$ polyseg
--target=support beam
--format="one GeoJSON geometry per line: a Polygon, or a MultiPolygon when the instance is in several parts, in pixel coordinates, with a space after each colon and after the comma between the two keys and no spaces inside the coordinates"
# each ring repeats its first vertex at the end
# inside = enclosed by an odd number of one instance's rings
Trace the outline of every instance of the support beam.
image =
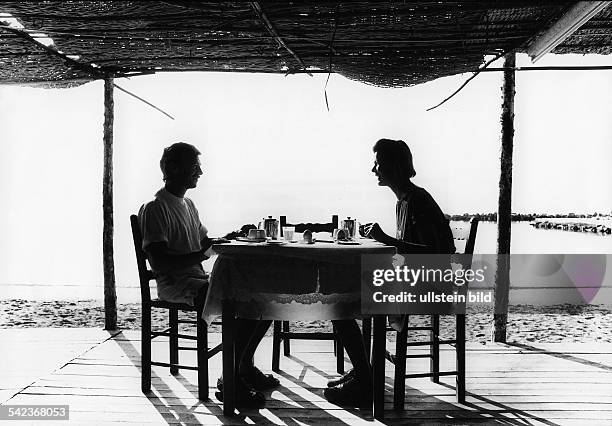
{"type": "Polygon", "coordinates": [[[291,49],[280,36],[271,22],[263,10],[259,2],[250,2],[252,8],[258,16],[261,21],[266,28],[270,35],[278,42],[279,46],[282,46],[289,53],[293,56],[307,74],[311,75],[302,59],[298,56],[296,52],[291,49]]]}
{"type": "Polygon", "coordinates": [[[495,302],[494,325],[494,342],[506,342],[506,330],[510,283],[510,266],[511,220],[512,166],[514,123],[515,69],[516,54],[513,52],[506,55],[504,62],[504,79],[502,91],[503,95],[501,122],[502,131],[501,140],[501,155],[500,160],[501,168],[499,184],[499,192],[497,222],[498,231],[497,240],[497,265],[495,277],[495,302]]]}
{"type": "Polygon", "coordinates": [[[557,46],[563,42],[594,16],[612,3],[611,1],[579,1],[574,4],[565,14],[546,31],[538,36],[528,45],[526,50],[534,63],[543,56],[551,51],[557,46]]]}
{"type": "Polygon", "coordinates": [[[114,85],[112,76],[106,76],[104,80],[104,127],[103,142],[104,146],[103,185],[102,193],[103,205],[103,263],[104,285],[105,327],[106,330],[113,330],[117,328],[117,307],[114,266],[113,235],[114,222],[113,221],[113,139],[114,105],[113,93],[114,85]]]}

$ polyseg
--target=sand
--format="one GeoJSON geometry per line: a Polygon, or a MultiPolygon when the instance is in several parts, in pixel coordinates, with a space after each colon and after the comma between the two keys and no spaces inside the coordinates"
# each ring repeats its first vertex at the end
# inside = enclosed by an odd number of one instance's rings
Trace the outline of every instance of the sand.
{"type": "MultiPolygon", "coordinates": [[[[531,342],[550,343],[571,342],[590,343],[601,342],[612,343],[612,307],[600,305],[567,305],[533,306],[525,305],[511,306],[508,317],[508,342],[527,343],[531,342]]],[[[18,299],[0,300],[0,328],[63,327],[104,327],[104,311],[102,302],[93,300],[73,301],[37,301],[18,299]]],[[[491,340],[492,314],[489,309],[479,309],[471,308],[467,317],[467,341],[484,343],[491,340]]],[[[118,305],[118,328],[123,329],[138,329],[140,325],[140,303],[127,303],[118,305]]],[[[330,321],[305,322],[292,322],[292,330],[301,331],[331,331],[330,321]]],[[[452,317],[443,317],[441,321],[442,338],[452,337],[454,321],[452,317]]],[[[167,325],[167,313],[163,310],[154,310],[153,325],[160,328],[167,325]]],[[[415,315],[410,318],[410,325],[425,325],[428,321],[428,317],[415,315]]],[[[411,339],[418,340],[425,336],[424,332],[412,332],[411,339]]],[[[211,326],[210,332],[220,332],[220,327],[211,326]]],[[[192,326],[184,325],[186,331],[192,326]]]]}

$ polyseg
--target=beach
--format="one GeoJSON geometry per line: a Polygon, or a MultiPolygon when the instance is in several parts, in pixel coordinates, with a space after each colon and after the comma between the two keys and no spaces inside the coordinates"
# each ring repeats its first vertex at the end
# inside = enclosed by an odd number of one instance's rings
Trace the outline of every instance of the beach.
{"type": "MultiPolygon", "coordinates": [[[[518,305],[510,306],[508,318],[508,342],[529,344],[534,342],[545,343],[612,343],[612,305],[575,305],[563,304],[550,306],[518,305]]],[[[104,309],[102,301],[90,300],[68,301],[38,301],[19,299],[0,300],[0,329],[45,327],[64,328],[96,327],[103,328],[104,322],[104,309]]],[[[468,341],[483,344],[490,341],[493,320],[490,308],[469,307],[467,315],[466,336],[468,341]]],[[[140,303],[125,303],[118,305],[118,328],[126,330],[140,329],[140,303]]],[[[294,331],[331,331],[331,321],[304,322],[296,321],[291,323],[294,331]]],[[[454,319],[449,316],[441,316],[441,338],[450,338],[454,332],[454,319]]],[[[167,312],[163,310],[154,310],[152,319],[154,327],[162,328],[167,325],[167,312]]],[[[410,326],[425,325],[430,320],[426,316],[415,315],[410,318],[410,326]]],[[[424,332],[418,331],[410,334],[410,340],[419,340],[426,336],[424,332]]],[[[212,333],[220,333],[220,326],[213,325],[208,330],[212,333]]],[[[188,331],[191,325],[182,325],[188,331]]],[[[393,338],[394,333],[389,333],[389,338],[393,338]]]]}

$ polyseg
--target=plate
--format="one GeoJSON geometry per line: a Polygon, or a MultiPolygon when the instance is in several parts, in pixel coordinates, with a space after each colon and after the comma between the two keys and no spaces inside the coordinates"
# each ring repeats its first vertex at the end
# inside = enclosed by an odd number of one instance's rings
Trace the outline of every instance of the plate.
{"type": "Polygon", "coordinates": [[[238,241],[245,242],[258,243],[266,241],[266,238],[261,238],[253,239],[246,237],[236,237],[237,242],[238,241]]]}
{"type": "Polygon", "coordinates": [[[361,245],[361,243],[357,241],[338,241],[336,242],[340,245],[361,245]]]}
{"type": "Polygon", "coordinates": [[[274,245],[282,245],[286,244],[286,241],[278,240],[269,240],[268,239],[267,244],[274,245]]]}

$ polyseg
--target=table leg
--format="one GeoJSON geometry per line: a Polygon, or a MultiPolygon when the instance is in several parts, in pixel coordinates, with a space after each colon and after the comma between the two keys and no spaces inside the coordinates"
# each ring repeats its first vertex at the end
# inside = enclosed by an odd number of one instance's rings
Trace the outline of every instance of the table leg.
{"type": "Polygon", "coordinates": [[[385,361],[386,339],[386,315],[375,315],[373,322],[373,338],[372,357],[373,379],[373,415],[376,420],[384,420],[384,400],[385,378],[385,361]]]}
{"type": "Polygon", "coordinates": [[[222,324],[222,347],[223,369],[223,414],[226,416],[233,416],[235,407],[235,379],[234,375],[235,351],[234,343],[235,327],[235,314],[233,302],[229,301],[224,301],[223,305],[222,324]]]}

